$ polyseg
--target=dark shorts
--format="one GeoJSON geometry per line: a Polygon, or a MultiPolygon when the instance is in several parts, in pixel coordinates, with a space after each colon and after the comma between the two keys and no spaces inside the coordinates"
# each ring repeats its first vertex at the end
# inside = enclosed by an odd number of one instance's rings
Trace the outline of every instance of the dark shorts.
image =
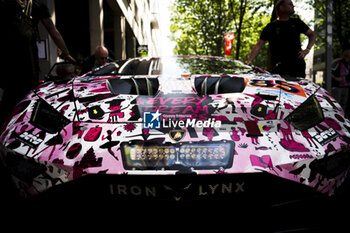
{"type": "Polygon", "coordinates": [[[305,78],[306,75],[305,74],[306,65],[304,60],[302,59],[297,59],[296,61],[292,61],[280,62],[274,65],[271,71],[271,73],[275,74],[279,74],[283,76],[300,77],[305,78]]]}

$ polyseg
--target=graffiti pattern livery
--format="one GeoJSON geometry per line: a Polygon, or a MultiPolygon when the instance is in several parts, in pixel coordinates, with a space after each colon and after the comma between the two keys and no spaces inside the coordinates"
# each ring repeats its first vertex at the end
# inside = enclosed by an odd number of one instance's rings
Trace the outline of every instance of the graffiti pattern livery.
{"type": "MultiPolygon", "coordinates": [[[[2,159],[9,161],[14,158],[26,161],[29,170],[25,176],[15,167],[9,167],[15,181],[24,196],[31,195],[42,192],[53,186],[60,185],[90,174],[118,175],[129,174],[175,175],[178,171],[189,169],[199,175],[208,175],[250,173],[267,173],[312,187],[321,192],[330,195],[340,186],[347,172],[347,167],[337,165],[347,160],[350,140],[350,124],[339,104],[322,88],[308,80],[287,81],[279,76],[266,73],[250,73],[230,75],[200,75],[193,74],[188,77],[166,75],[136,76],[86,76],[78,77],[63,83],[44,82],[19,103],[3,129],[0,139],[7,152],[2,159]],[[116,94],[111,91],[110,80],[132,79],[137,81],[143,79],[158,81],[159,87],[152,95],[116,94]],[[228,81],[238,80],[244,88],[233,92],[213,93],[202,94],[198,89],[204,85],[196,82],[201,79],[205,80],[216,79],[228,81]],[[323,118],[318,122],[312,118],[313,124],[305,129],[301,125],[309,121],[299,121],[296,112],[306,100],[312,100],[319,105],[323,118]],[[332,168],[324,167],[332,162],[332,168]]],[[[305,106],[306,112],[313,108],[305,106]]]]}

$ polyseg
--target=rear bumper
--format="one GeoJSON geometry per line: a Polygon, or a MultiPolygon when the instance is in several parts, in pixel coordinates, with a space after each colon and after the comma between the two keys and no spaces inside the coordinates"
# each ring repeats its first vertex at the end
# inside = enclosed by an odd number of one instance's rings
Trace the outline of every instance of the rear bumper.
{"type": "Polygon", "coordinates": [[[146,221],[161,221],[172,222],[172,217],[181,217],[179,224],[186,223],[195,216],[210,219],[210,223],[228,227],[228,223],[217,221],[223,219],[231,219],[234,228],[239,232],[249,232],[254,229],[258,232],[317,232],[323,232],[326,228],[330,232],[340,232],[349,228],[341,218],[344,212],[349,210],[349,181],[345,182],[341,192],[332,197],[322,194],[307,186],[266,173],[251,173],[247,174],[193,175],[186,174],[171,176],[103,175],[89,175],[67,183],[56,186],[40,194],[19,202],[14,206],[30,213],[34,210],[53,213],[78,213],[82,216],[97,216],[101,218],[113,216],[117,213],[121,213],[123,218],[134,223],[134,219],[142,219],[146,221]]]}
{"type": "Polygon", "coordinates": [[[317,197],[324,197],[324,195],[307,186],[299,184],[295,182],[283,179],[267,173],[249,173],[246,174],[195,175],[186,174],[166,176],[144,175],[88,175],[71,182],[55,186],[47,191],[36,196],[34,199],[48,198],[51,200],[58,198],[61,200],[71,200],[77,197],[86,200],[108,200],[114,202],[122,201],[123,202],[161,202],[183,204],[216,201],[226,201],[233,202],[240,205],[259,206],[278,206],[282,203],[292,202],[294,200],[317,197]]]}

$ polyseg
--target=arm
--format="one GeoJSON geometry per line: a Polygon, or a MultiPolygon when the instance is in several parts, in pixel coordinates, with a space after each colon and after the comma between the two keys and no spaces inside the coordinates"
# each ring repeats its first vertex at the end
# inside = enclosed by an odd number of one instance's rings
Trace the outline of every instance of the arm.
{"type": "Polygon", "coordinates": [[[252,49],[251,53],[248,59],[247,64],[251,64],[254,59],[258,54],[261,48],[266,42],[266,41],[259,39],[257,43],[252,49]]]}
{"type": "Polygon", "coordinates": [[[333,75],[332,76],[331,75],[332,79],[337,80],[335,81],[340,82],[344,80],[340,77],[337,77],[333,75]]]}
{"type": "Polygon", "coordinates": [[[309,29],[308,29],[305,34],[309,39],[309,41],[306,49],[299,52],[299,58],[303,58],[309,53],[311,48],[312,48],[316,41],[316,34],[313,30],[309,29]]]}
{"type": "MultiPolygon", "coordinates": [[[[340,61],[335,62],[332,66],[332,76],[331,74],[332,79],[333,79],[338,82],[342,82],[343,80],[342,76],[341,78],[340,69],[340,61]]],[[[344,79],[345,81],[345,76],[344,79]]]]}
{"type": "Polygon", "coordinates": [[[62,56],[63,54],[64,59],[72,62],[76,62],[74,58],[70,56],[69,51],[60,33],[55,26],[50,18],[45,18],[41,20],[41,21],[47,30],[53,40],[58,48],[62,51],[62,56]]]}

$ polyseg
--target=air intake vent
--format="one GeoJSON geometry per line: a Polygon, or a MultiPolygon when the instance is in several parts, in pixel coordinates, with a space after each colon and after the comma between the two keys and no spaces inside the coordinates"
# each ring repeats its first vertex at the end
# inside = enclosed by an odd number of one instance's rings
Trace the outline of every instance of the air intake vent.
{"type": "Polygon", "coordinates": [[[239,77],[214,77],[211,76],[207,77],[199,77],[195,79],[195,88],[198,94],[203,95],[219,94],[232,93],[240,93],[244,91],[245,85],[244,79],[239,77]]]}
{"type": "Polygon", "coordinates": [[[113,95],[123,94],[140,95],[153,96],[156,94],[159,88],[159,82],[157,78],[135,78],[131,77],[133,78],[117,79],[109,79],[107,82],[107,86],[113,95]]]}

